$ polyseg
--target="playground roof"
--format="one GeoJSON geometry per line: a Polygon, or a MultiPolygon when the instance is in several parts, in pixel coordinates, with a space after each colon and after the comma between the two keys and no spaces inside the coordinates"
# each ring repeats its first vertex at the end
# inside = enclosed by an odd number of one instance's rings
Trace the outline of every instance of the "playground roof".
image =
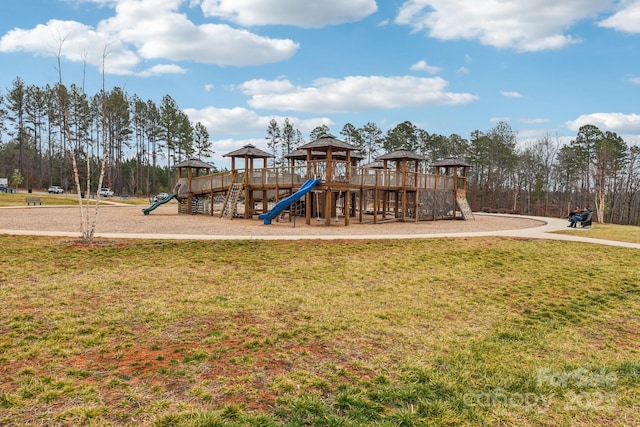
{"type": "Polygon", "coordinates": [[[178,163],[173,166],[176,168],[183,168],[188,167],[193,168],[212,169],[214,166],[210,164],[204,162],[198,159],[189,159],[178,163]]]}
{"type": "Polygon", "coordinates": [[[425,157],[422,156],[409,150],[404,149],[400,149],[383,155],[376,158],[377,161],[386,160],[404,160],[402,159],[409,160],[425,160],[425,157]]]}
{"type": "Polygon", "coordinates": [[[472,165],[462,159],[450,157],[439,161],[434,163],[433,166],[438,167],[456,166],[469,167],[472,165]]]}
{"type": "MultiPolygon", "coordinates": [[[[307,150],[301,149],[299,148],[284,156],[285,158],[297,160],[306,160],[307,156],[307,150]]],[[[322,151],[312,151],[312,159],[322,159],[326,158],[326,152],[322,151]]],[[[346,158],[346,151],[338,151],[332,153],[332,158],[346,158]]],[[[358,153],[352,153],[351,156],[352,159],[360,159],[364,158],[362,154],[358,153]]]]}
{"type": "Polygon", "coordinates": [[[334,148],[338,148],[342,150],[346,150],[351,151],[357,150],[359,148],[346,142],[338,139],[334,136],[330,134],[326,134],[321,136],[316,140],[301,146],[297,149],[309,150],[307,149],[314,149],[325,150],[330,147],[334,148]]]}
{"type": "MultiPolygon", "coordinates": [[[[290,159],[303,160],[307,159],[307,150],[300,149],[296,149],[288,154],[283,157],[290,159]]],[[[313,151],[312,154],[312,158],[323,157],[327,156],[325,152],[317,151],[313,151]]]]}
{"type": "Polygon", "coordinates": [[[248,144],[243,147],[237,150],[224,154],[223,157],[241,157],[254,158],[258,158],[275,157],[269,153],[257,148],[253,144],[248,144]]]}
{"type": "Polygon", "coordinates": [[[382,161],[373,161],[363,166],[364,168],[375,169],[383,169],[384,167],[384,165],[382,161]]]}

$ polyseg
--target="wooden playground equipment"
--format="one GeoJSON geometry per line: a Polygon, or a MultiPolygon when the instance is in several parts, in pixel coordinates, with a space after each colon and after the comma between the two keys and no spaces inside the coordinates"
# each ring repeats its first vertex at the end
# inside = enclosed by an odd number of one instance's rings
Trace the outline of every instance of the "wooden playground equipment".
{"type": "Polygon", "coordinates": [[[199,160],[189,160],[176,164],[178,175],[175,191],[180,213],[214,215],[231,218],[238,216],[248,219],[258,215],[262,220],[275,212],[280,217],[304,216],[307,224],[311,224],[312,218],[330,225],[342,215],[345,226],[355,219],[360,222],[410,221],[448,219],[474,219],[466,198],[466,180],[469,164],[459,159],[446,159],[433,165],[434,174],[420,172],[426,160],[421,156],[408,150],[399,150],[385,154],[369,165],[359,166],[362,157],[356,153],[357,148],[330,135],[326,135],[305,145],[285,157],[289,160],[288,166],[268,167],[267,162],[272,155],[251,145],[223,155],[231,159],[231,171],[211,173],[211,166],[199,160]],[[261,160],[263,167],[256,167],[256,162],[261,160]],[[237,168],[239,161],[243,161],[243,168],[237,168]]]}

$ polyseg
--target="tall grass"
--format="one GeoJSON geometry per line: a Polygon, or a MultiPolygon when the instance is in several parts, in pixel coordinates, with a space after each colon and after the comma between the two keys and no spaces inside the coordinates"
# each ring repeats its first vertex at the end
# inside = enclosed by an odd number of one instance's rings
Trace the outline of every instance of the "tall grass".
{"type": "Polygon", "coordinates": [[[132,242],[104,241],[90,247],[59,239],[2,236],[0,287],[0,424],[212,426],[508,425],[629,425],[639,415],[640,369],[637,332],[640,328],[640,266],[637,250],[561,242],[526,241],[494,238],[351,242],[312,241],[132,242]]]}

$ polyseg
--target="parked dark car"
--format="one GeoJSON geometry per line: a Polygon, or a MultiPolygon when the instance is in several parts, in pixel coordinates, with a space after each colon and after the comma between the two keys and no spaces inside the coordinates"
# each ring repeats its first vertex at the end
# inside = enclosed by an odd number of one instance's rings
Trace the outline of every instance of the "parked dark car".
{"type": "Polygon", "coordinates": [[[5,186],[7,185],[1,184],[0,187],[0,192],[7,193],[16,193],[16,189],[5,186]]]}

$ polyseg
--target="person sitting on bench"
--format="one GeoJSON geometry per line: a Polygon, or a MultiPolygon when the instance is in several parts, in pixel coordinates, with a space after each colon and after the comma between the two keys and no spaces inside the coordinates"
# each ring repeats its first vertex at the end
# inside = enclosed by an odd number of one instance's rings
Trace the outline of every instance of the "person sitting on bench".
{"type": "Polygon", "coordinates": [[[576,206],[575,209],[568,214],[568,219],[571,220],[575,214],[580,214],[582,211],[579,206],[576,206]]]}
{"type": "MultiPolygon", "coordinates": [[[[571,223],[567,226],[572,228],[576,228],[577,222],[581,222],[581,224],[584,220],[586,222],[588,216],[591,211],[589,207],[586,208],[580,212],[574,214],[570,219],[571,223]]],[[[583,226],[584,228],[584,223],[583,226]]]]}
{"type": "Polygon", "coordinates": [[[585,215],[583,213],[581,222],[582,228],[589,227],[592,225],[592,219],[593,213],[590,207],[587,207],[587,211],[585,215]]]}

